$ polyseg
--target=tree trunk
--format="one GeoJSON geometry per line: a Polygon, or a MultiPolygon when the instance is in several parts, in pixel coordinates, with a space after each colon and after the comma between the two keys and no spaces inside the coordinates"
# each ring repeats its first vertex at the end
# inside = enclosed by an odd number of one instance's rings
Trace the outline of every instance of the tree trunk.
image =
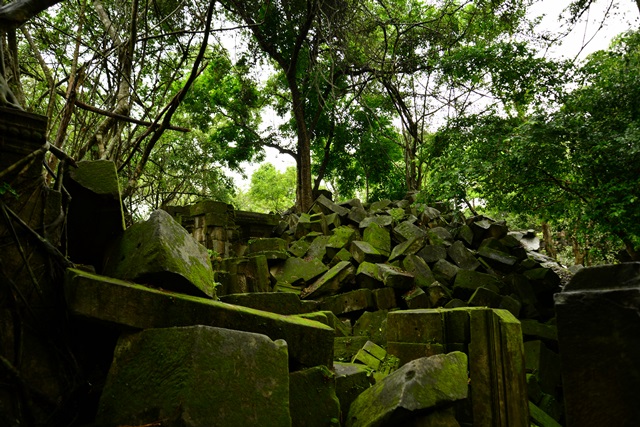
{"type": "Polygon", "coordinates": [[[547,255],[552,258],[557,259],[557,252],[554,245],[551,232],[551,228],[547,222],[542,222],[543,239],[544,245],[545,250],[547,255]]]}
{"type": "Polygon", "coordinates": [[[297,137],[297,159],[296,208],[299,212],[306,212],[311,208],[312,200],[311,158],[310,151],[310,139],[305,119],[304,103],[300,92],[296,82],[295,74],[289,74],[287,78],[292,96],[292,112],[296,123],[297,137]]]}

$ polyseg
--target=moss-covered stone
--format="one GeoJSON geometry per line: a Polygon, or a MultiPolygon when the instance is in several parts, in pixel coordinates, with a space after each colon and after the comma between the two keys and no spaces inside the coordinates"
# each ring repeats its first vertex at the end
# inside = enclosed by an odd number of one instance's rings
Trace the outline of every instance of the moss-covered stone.
{"type": "Polygon", "coordinates": [[[425,288],[435,282],[435,278],[427,263],[420,257],[416,255],[407,255],[403,261],[403,266],[406,271],[414,275],[415,281],[415,285],[422,288],[425,288]]]}
{"type": "Polygon", "coordinates": [[[448,230],[443,227],[435,227],[427,230],[427,234],[429,241],[431,245],[448,247],[454,242],[454,238],[448,230]]]}
{"type": "Polygon", "coordinates": [[[388,259],[389,263],[394,263],[395,261],[399,261],[403,260],[406,256],[415,254],[420,251],[425,244],[426,238],[423,236],[410,237],[410,238],[395,246],[394,247],[388,259]]]}
{"type": "Polygon", "coordinates": [[[322,309],[330,311],[339,316],[351,313],[375,309],[375,302],[370,289],[363,288],[343,293],[333,296],[324,298],[321,303],[322,309]]]}
{"type": "Polygon", "coordinates": [[[162,419],[162,426],[182,427],[210,425],[215,419],[215,425],[233,427],[242,425],[279,426],[291,426],[289,407],[289,381],[287,345],[282,339],[274,342],[264,335],[198,325],[189,327],[151,329],[123,336],[118,344],[100,403],[97,417],[98,425],[149,425],[162,419]]]}
{"type": "Polygon", "coordinates": [[[127,230],[110,253],[104,269],[105,274],[117,278],[151,284],[162,288],[193,295],[215,297],[215,285],[211,263],[206,248],[196,242],[190,234],[182,227],[164,210],[154,211],[146,222],[135,224],[127,230]]]}
{"type": "Polygon", "coordinates": [[[396,267],[385,264],[377,264],[378,266],[380,276],[385,286],[400,290],[408,290],[414,287],[414,276],[411,274],[396,267]]]}
{"type": "Polygon", "coordinates": [[[304,313],[304,309],[298,296],[294,293],[256,292],[251,293],[235,294],[231,294],[220,297],[221,302],[247,307],[278,314],[287,315],[304,313]]]}
{"type": "Polygon", "coordinates": [[[357,353],[369,339],[364,336],[351,336],[349,337],[336,337],[334,340],[334,360],[341,362],[350,362],[357,353]]]}
{"type": "Polygon", "coordinates": [[[279,282],[287,282],[293,285],[304,285],[312,282],[329,270],[318,258],[300,259],[302,258],[291,257],[286,260],[280,270],[275,275],[275,279],[279,282]]]}
{"type": "Polygon", "coordinates": [[[340,250],[344,248],[348,248],[352,241],[356,239],[357,235],[356,230],[350,227],[346,226],[342,226],[333,230],[333,232],[328,241],[326,245],[326,255],[329,260],[333,258],[340,250]]]}
{"type": "Polygon", "coordinates": [[[377,264],[366,262],[362,262],[358,267],[356,274],[356,282],[358,287],[362,288],[375,289],[384,286],[380,277],[379,270],[377,264]]]}
{"type": "Polygon", "coordinates": [[[364,392],[352,403],[346,423],[346,427],[400,425],[400,420],[409,412],[435,408],[467,397],[468,388],[467,359],[465,353],[455,352],[444,355],[439,355],[417,359],[406,364],[364,392]]]}
{"type": "Polygon", "coordinates": [[[142,329],[177,326],[204,325],[235,329],[267,335],[272,339],[284,339],[288,344],[291,369],[330,364],[333,358],[333,347],[334,329],[320,323],[293,316],[285,316],[197,297],[159,290],[74,269],[68,269],[65,280],[64,290],[68,308],[71,314],[95,319],[122,327],[142,329]]]}
{"type": "Polygon", "coordinates": [[[423,238],[427,236],[427,232],[421,228],[412,223],[408,221],[404,221],[393,228],[392,234],[397,241],[402,242],[411,239],[423,238]]]}
{"type": "Polygon", "coordinates": [[[467,249],[462,241],[458,240],[453,243],[447,250],[448,255],[455,263],[459,268],[466,270],[475,270],[479,268],[480,264],[471,251],[467,249]]]}
{"type": "Polygon", "coordinates": [[[387,310],[379,310],[375,311],[367,311],[362,314],[356,322],[353,329],[354,336],[364,336],[374,343],[383,347],[386,345],[386,336],[387,310]]]}
{"type": "Polygon", "coordinates": [[[364,230],[363,236],[363,240],[371,245],[383,254],[387,256],[390,254],[391,248],[391,236],[389,231],[385,228],[374,222],[367,226],[364,230]]]}
{"type": "Polygon", "coordinates": [[[349,410],[351,403],[364,391],[369,388],[372,384],[371,370],[360,364],[338,362],[334,362],[334,368],[336,379],[336,394],[340,403],[341,411],[345,418],[349,410]]]}
{"type": "Polygon", "coordinates": [[[399,359],[399,366],[402,366],[411,361],[424,357],[429,357],[438,354],[446,353],[445,349],[445,345],[434,343],[418,343],[396,342],[389,341],[386,348],[389,353],[395,356],[399,359]]]}
{"type": "Polygon", "coordinates": [[[389,312],[387,319],[387,341],[400,342],[425,343],[445,343],[444,338],[444,318],[443,311],[438,309],[419,309],[415,310],[405,310],[389,312]]]}
{"type": "Polygon", "coordinates": [[[427,244],[416,254],[426,261],[427,263],[432,264],[442,259],[446,259],[447,255],[446,247],[442,246],[427,244]]]}
{"type": "Polygon", "coordinates": [[[354,281],[355,269],[348,261],[338,263],[312,284],[303,290],[301,294],[301,298],[306,299],[316,299],[323,296],[333,295],[339,292],[342,288],[348,286],[353,279],[354,281]]]}
{"type": "Polygon", "coordinates": [[[462,300],[468,300],[476,289],[483,287],[498,293],[504,285],[498,278],[492,275],[468,270],[460,270],[457,275],[453,287],[453,296],[462,300]]]}
{"type": "Polygon", "coordinates": [[[435,278],[442,283],[446,283],[447,284],[452,283],[454,279],[460,270],[460,268],[448,261],[444,259],[440,259],[433,265],[432,270],[435,278]]]}
{"type": "Polygon", "coordinates": [[[350,246],[350,252],[357,263],[360,264],[367,262],[368,263],[377,263],[385,261],[387,257],[370,244],[366,242],[362,241],[353,241],[350,246]]]}

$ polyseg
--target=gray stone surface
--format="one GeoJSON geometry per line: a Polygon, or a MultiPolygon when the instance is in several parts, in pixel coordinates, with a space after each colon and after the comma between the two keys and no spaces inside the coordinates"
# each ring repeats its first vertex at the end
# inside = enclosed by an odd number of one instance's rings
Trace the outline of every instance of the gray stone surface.
{"type": "Polygon", "coordinates": [[[189,327],[152,329],[122,336],[116,348],[112,365],[100,401],[97,420],[100,425],[125,426],[152,425],[161,420],[164,427],[207,427],[212,425],[234,427],[245,425],[276,426],[291,426],[289,407],[289,380],[287,346],[284,341],[274,341],[263,335],[198,325],[189,327]]]}

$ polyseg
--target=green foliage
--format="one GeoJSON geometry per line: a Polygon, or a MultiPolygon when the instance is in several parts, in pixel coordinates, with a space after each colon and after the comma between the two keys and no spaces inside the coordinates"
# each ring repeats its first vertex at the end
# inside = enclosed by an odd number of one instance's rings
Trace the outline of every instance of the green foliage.
{"type": "Polygon", "coordinates": [[[264,163],[252,174],[250,188],[247,194],[250,202],[250,210],[258,212],[269,212],[280,213],[294,205],[295,201],[296,177],[295,167],[288,167],[284,173],[279,172],[271,163],[264,163]]]}
{"type": "Polygon", "coordinates": [[[640,34],[631,32],[618,39],[609,50],[593,54],[577,73],[577,88],[565,95],[561,109],[551,112],[539,110],[528,116],[509,117],[493,112],[460,118],[437,134],[435,140],[445,147],[429,180],[428,191],[433,197],[462,198],[475,193],[494,208],[515,213],[532,213],[543,220],[557,224],[565,224],[575,238],[594,247],[605,248],[606,244],[593,244],[610,236],[616,236],[632,246],[640,242],[640,211],[636,208],[640,196],[640,75],[640,34]]]}

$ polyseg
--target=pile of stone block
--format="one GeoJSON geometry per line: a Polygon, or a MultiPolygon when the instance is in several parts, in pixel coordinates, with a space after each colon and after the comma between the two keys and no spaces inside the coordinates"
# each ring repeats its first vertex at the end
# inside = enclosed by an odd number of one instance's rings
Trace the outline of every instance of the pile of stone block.
{"type": "MultiPolygon", "coordinates": [[[[516,388],[524,388],[527,399],[511,398],[516,402],[509,411],[484,411],[496,420],[506,417],[518,406],[532,414],[531,424],[556,425],[563,417],[559,356],[552,296],[562,289],[561,266],[536,252],[529,252],[531,233],[510,232],[505,223],[481,216],[465,218],[458,212],[451,212],[418,203],[411,199],[394,202],[385,200],[366,205],[355,199],[338,204],[321,195],[308,213],[288,216],[275,237],[250,240],[242,251],[243,257],[224,260],[216,266],[221,300],[263,309],[277,305],[275,296],[267,306],[261,294],[245,295],[248,288],[242,283],[254,283],[259,275],[261,287],[270,293],[299,295],[299,313],[320,310],[331,314],[336,331],[334,355],[336,363],[355,362],[366,365],[379,378],[376,362],[366,364],[362,355],[365,347],[375,344],[404,364],[417,358],[461,350],[474,360],[469,350],[470,336],[444,339],[442,334],[407,341],[399,339],[389,324],[396,314],[425,309],[450,309],[445,318],[489,316],[510,317],[508,324],[519,323],[513,334],[522,334],[525,342],[522,352],[526,378],[516,388]],[[260,274],[242,272],[237,266],[259,263],[265,265],[269,267],[260,274]],[[492,314],[479,314],[478,308],[493,309],[492,314]],[[267,277],[270,286],[264,286],[267,277]]],[[[421,319],[421,323],[440,330],[453,330],[457,320],[448,320],[445,325],[421,319]]],[[[469,407],[467,417],[458,410],[459,421],[472,424],[473,407],[469,407]]],[[[507,418],[486,425],[518,425],[507,418]]],[[[487,399],[500,401],[501,396],[494,388],[487,399]]],[[[481,329],[487,329],[486,322],[503,325],[503,321],[485,320],[481,329]]],[[[436,310],[434,316],[446,316],[436,310]]]]}
{"type": "MultiPolygon", "coordinates": [[[[504,224],[482,217],[467,218],[407,200],[377,202],[367,206],[355,199],[338,205],[321,195],[309,213],[292,215],[272,227],[271,237],[258,237],[234,242],[234,258],[197,244],[202,228],[182,228],[165,212],[155,211],[147,222],[128,228],[109,249],[101,274],[68,268],[64,289],[69,312],[76,321],[117,332],[113,359],[100,394],[94,426],[136,425],[197,426],[213,425],[352,426],[438,425],[551,426],[562,420],[562,397],[558,376],[557,339],[553,322],[553,295],[562,285],[556,272],[529,254],[504,224]]],[[[208,218],[206,210],[196,216],[208,218]]]]}

